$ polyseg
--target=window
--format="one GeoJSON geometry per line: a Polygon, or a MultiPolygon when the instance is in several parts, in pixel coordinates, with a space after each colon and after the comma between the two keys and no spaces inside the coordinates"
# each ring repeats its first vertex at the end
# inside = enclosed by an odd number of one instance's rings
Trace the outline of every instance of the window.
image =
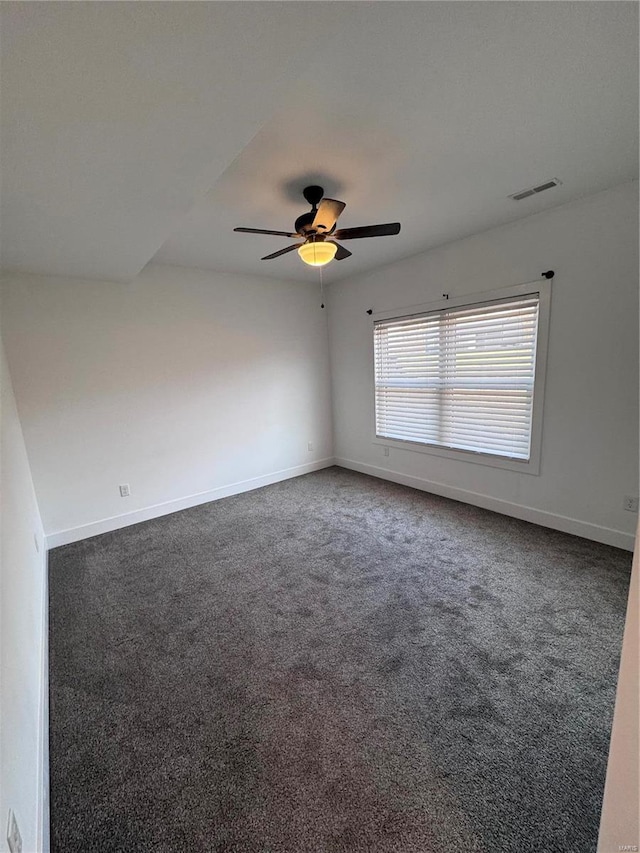
{"type": "MultiPolygon", "coordinates": [[[[534,399],[538,399],[543,377],[538,352],[542,292],[529,292],[472,304],[458,304],[409,316],[375,320],[374,325],[375,433],[377,441],[413,443],[413,449],[444,450],[440,455],[482,454],[489,464],[521,469],[537,462],[540,429],[534,430],[534,399]]],[[[544,298],[542,307],[546,309],[548,301],[544,298]]]]}

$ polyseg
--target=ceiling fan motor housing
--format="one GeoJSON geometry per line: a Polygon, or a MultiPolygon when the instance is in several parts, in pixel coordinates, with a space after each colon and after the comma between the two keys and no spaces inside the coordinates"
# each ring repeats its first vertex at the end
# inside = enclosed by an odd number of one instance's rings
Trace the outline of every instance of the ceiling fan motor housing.
{"type": "Polygon", "coordinates": [[[297,233],[305,236],[309,233],[313,233],[313,229],[311,227],[315,217],[315,210],[304,214],[296,219],[294,227],[297,233]]]}
{"type": "Polygon", "coordinates": [[[324,188],[316,185],[307,186],[303,191],[303,195],[307,202],[313,206],[311,211],[298,217],[295,222],[295,229],[298,234],[307,237],[316,233],[318,228],[312,228],[313,223],[316,216],[317,207],[324,196],[324,188]]]}

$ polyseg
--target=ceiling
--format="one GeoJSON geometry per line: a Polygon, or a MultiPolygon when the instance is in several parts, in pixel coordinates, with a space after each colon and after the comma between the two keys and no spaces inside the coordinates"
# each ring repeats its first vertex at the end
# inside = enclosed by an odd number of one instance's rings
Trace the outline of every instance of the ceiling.
{"type": "Polygon", "coordinates": [[[401,235],[347,243],[354,257],[325,267],[325,281],[337,280],[638,177],[638,5],[627,2],[293,2],[2,3],[1,265],[4,269],[87,278],[130,280],[150,261],[301,281],[318,278],[293,252],[268,263],[259,257],[294,242],[285,238],[234,234],[235,225],[290,231],[297,216],[309,209],[300,192],[309,183],[321,183],[329,195],[347,202],[340,227],[401,221],[401,235]],[[519,203],[506,196],[554,177],[563,185],[519,203]]]}

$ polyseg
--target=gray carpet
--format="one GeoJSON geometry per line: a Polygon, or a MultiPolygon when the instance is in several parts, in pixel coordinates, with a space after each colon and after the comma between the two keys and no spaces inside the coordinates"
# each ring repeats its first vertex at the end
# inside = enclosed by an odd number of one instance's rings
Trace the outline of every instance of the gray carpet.
{"type": "Polygon", "coordinates": [[[590,853],[595,849],[631,560],[629,553],[337,468],[333,468],[53,550],[50,555],[50,708],[51,830],[53,853],[104,851],[237,851],[269,853],[391,853],[590,853]]]}

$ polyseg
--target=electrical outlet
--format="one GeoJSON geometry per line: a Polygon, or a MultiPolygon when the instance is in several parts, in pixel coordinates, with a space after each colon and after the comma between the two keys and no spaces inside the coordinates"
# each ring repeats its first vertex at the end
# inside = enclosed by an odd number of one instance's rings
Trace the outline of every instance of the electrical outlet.
{"type": "Polygon", "coordinates": [[[7,837],[10,853],[22,853],[22,840],[15,815],[10,808],[7,831],[7,837]]]}
{"type": "Polygon", "coordinates": [[[314,446],[313,442],[308,442],[308,451],[312,452],[314,450],[314,446]]]}
{"type": "Polygon", "coordinates": [[[384,456],[387,457],[389,456],[389,447],[385,446],[383,450],[384,456]]]}
{"type": "Polygon", "coordinates": [[[624,496],[623,505],[624,509],[631,512],[639,512],[639,498],[628,495],[624,496]]]}
{"type": "Polygon", "coordinates": [[[119,486],[120,496],[122,497],[126,497],[130,496],[130,488],[129,484],[123,484],[119,486]]]}

